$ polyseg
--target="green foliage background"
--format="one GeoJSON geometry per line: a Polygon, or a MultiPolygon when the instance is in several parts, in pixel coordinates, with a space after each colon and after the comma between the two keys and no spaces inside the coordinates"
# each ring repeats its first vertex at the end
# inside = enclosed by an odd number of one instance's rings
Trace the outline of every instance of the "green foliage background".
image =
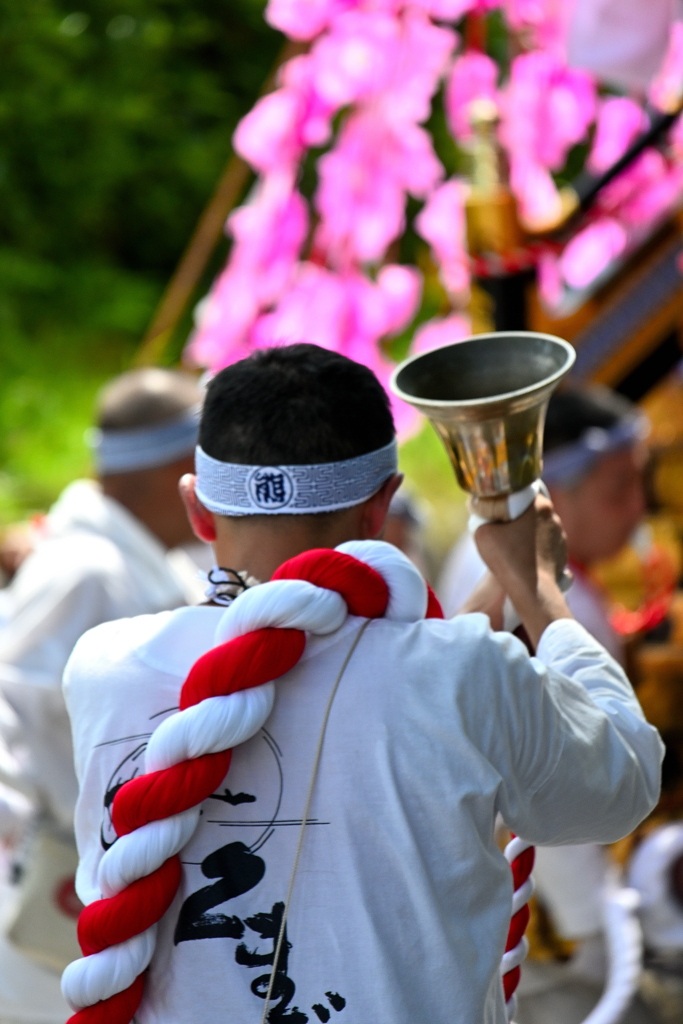
{"type": "MultiPolygon", "coordinates": [[[[262,0],[17,0],[0,0],[0,522],[48,505],[65,482],[88,469],[88,455],[81,440],[98,386],[128,364],[164,287],[229,156],[232,131],[239,117],[251,106],[281,47],[281,38],[262,22],[262,0]]],[[[208,280],[225,254],[222,250],[209,270],[208,280]]]]}
{"type": "MultiPolygon", "coordinates": [[[[265,0],[20,0],[0,0],[0,525],[49,506],[66,482],[90,470],[83,434],[90,421],[95,394],[105,380],[128,366],[164,288],[230,155],[230,140],[238,119],[251,107],[284,42],[262,19],[265,0]]],[[[454,489],[445,454],[429,430],[403,448],[402,463],[417,489],[430,497],[437,524],[432,537],[442,551],[462,522],[462,502],[453,503],[454,489]]],[[[401,243],[401,259],[419,262],[427,272],[421,320],[448,309],[425,246],[410,229],[401,243]]],[[[449,174],[460,167],[438,99],[430,127],[449,174]]],[[[226,255],[226,242],[217,251],[201,285],[205,291],[226,255]]],[[[177,359],[191,324],[189,311],[168,358],[177,359]]],[[[312,159],[303,174],[302,189],[310,194],[315,186],[312,159]]],[[[411,331],[390,345],[395,358],[403,357],[411,331]]]]}

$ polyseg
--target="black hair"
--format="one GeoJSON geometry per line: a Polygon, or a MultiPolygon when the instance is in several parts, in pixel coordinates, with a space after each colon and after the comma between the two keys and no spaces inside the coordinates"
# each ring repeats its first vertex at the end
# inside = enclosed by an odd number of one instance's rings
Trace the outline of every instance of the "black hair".
{"type": "Polygon", "coordinates": [[[553,394],[550,400],[547,413],[544,436],[544,450],[548,452],[578,440],[588,429],[596,427],[608,430],[626,418],[633,416],[635,409],[632,403],[620,395],[604,387],[593,386],[585,388],[567,387],[553,394]]]}
{"type": "Polygon", "coordinates": [[[199,443],[205,452],[220,461],[259,465],[302,465],[339,461],[359,456],[385,446],[394,438],[394,424],[386,392],[370,369],[346,357],[311,344],[296,344],[261,350],[219,372],[208,385],[201,421],[199,443]]]}

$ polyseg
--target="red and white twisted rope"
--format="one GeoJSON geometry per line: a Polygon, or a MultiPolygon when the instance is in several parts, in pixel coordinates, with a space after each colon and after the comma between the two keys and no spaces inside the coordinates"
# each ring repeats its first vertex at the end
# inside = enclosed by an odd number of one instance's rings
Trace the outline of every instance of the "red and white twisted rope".
{"type": "Polygon", "coordinates": [[[531,875],[534,863],[535,850],[531,844],[513,835],[505,849],[504,854],[511,866],[513,881],[512,915],[504,954],[501,963],[501,972],[508,1020],[512,1022],[516,1009],[515,992],[519,984],[521,971],[520,966],[527,955],[529,946],[525,934],[530,915],[528,904],[534,890],[534,884],[531,875]]]}
{"type": "MultiPolygon", "coordinates": [[[[88,905],[79,916],[78,937],[85,958],[73,962],[63,974],[62,987],[66,999],[77,1011],[68,1024],[129,1024],[142,1000],[145,972],[155,951],[157,924],[172,904],[181,880],[180,850],[186,845],[198,824],[200,804],[221,785],[229,768],[232,747],[256,734],[269,716],[274,699],[273,680],[291,670],[305,651],[305,631],[322,635],[336,631],[350,614],[366,618],[384,617],[407,622],[443,615],[437,601],[411,563],[392,546],[377,542],[350,542],[333,551],[326,549],[306,552],[281,565],[271,582],[244,592],[225,612],[216,633],[217,646],[196,661],[181,689],[180,710],[158,726],[146,749],[145,774],[124,784],[115,797],[111,817],[119,839],[103,856],[98,869],[98,881],[104,898],[88,905]]],[[[519,969],[516,962],[502,978],[508,1000],[518,981],[519,969]]],[[[512,956],[521,941],[521,933],[510,946],[512,956]]]]}

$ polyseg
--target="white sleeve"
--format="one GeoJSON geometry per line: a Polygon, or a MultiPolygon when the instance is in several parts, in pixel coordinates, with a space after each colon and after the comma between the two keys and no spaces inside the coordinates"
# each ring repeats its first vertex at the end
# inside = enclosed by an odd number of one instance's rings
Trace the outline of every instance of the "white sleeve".
{"type": "Polygon", "coordinates": [[[111,614],[112,602],[104,579],[97,572],[73,572],[60,577],[46,573],[43,588],[32,588],[7,624],[0,632],[0,696],[14,714],[7,731],[0,721],[0,731],[12,750],[17,746],[23,753],[17,785],[28,791],[66,827],[71,825],[77,789],[73,769],[70,728],[61,688],[62,673],[73,646],[83,632],[111,614]]]}
{"type": "Polygon", "coordinates": [[[551,624],[541,638],[536,658],[529,658],[523,645],[508,633],[489,634],[497,651],[487,663],[494,688],[487,709],[491,722],[485,732],[490,760],[500,770],[499,809],[509,828],[531,842],[550,845],[613,842],[632,831],[654,807],[659,797],[661,761],[664,749],[656,729],[646,722],[634,693],[622,669],[590,634],[574,620],[562,619],[551,624]],[[497,706],[498,714],[491,715],[492,703],[497,706]]]}
{"type": "Polygon", "coordinates": [[[73,571],[62,576],[46,574],[41,586],[32,590],[17,608],[0,632],[0,680],[19,681],[44,687],[48,686],[61,687],[61,679],[66,662],[78,639],[83,633],[111,616],[112,604],[105,580],[94,568],[90,571],[73,571]]]}

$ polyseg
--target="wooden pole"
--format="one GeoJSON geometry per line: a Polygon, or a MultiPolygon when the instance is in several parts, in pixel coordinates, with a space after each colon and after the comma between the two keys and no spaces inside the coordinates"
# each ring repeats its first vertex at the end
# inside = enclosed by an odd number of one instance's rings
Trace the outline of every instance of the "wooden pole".
{"type": "MultiPolygon", "coordinates": [[[[232,154],[215,190],[203,212],[177,267],[162,296],[151,322],[133,359],[133,366],[151,366],[161,362],[175,330],[187,307],[221,236],[227,216],[239,200],[252,174],[250,167],[236,154],[232,154]]],[[[264,83],[260,95],[264,95],[275,87],[278,69],[288,60],[306,50],[306,45],[288,40],[282,48],[273,68],[264,83]]]]}

